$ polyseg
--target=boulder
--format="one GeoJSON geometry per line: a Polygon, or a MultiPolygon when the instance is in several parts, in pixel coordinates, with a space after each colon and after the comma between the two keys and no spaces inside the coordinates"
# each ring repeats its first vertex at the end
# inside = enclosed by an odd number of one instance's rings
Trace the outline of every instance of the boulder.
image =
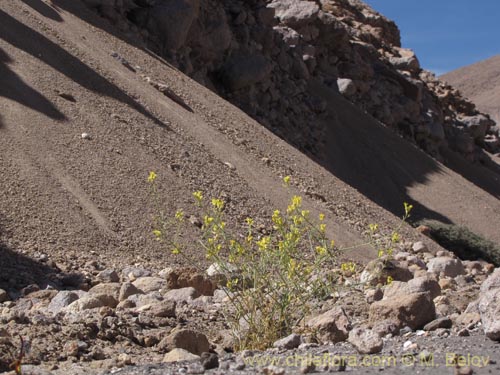
{"type": "Polygon", "coordinates": [[[204,352],[208,352],[210,348],[210,345],[206,336],[199,332],[193,330],[187,329],[182,329],[173,332],[159,343],[159,348],[163,349],[172,350],[176,348],[184,349],[193,354],[200,355],[204,352]]]}
{"type": "Polygon", "coordinates": [[[332,342],[334,343],[343,341],[347,339],[349,330],[351,327],[349,320],[342,308],[336,307],[322,314],[308,320],[307,324],[312,330],[320,341],[325,342],[332,342]]]}
{"type": "Polygon", "coordinates": [[[167,292],[164,296],[165,299],[177,302],[177,303],[186,302],[190,302],[194,300],[196,298],[200,296],[200,294],[192,287],[185,287],[187,288],[174,289],[167,292]]]}
{"type": "Polygon", "coordinates": [[[188,351],[181,348],[174,348],[169,352],[165,355],[162,361],[164,363],[180,362],[189,361],[196,361],[200,360],[200,356],[198,355],[193,354],[188,351]]]}
{"type": "Polygon", "coordinates": [[[486,135],[486,134],[490,128],[495,125],[495,122],[490,119],[482,114],[471,116],[467,116],[460,118],[460,122],[466,127],[467,131],[472,137],[473,139],[478,140],[482,140],[486,135]]]}
{"type": "Polygon", "coordinates": [[[348,342],[352,344],[360,354],[372,354],[377,353],[381,351],[383,347],[383,342],[378,334],[369,329],[356,328],[349,332],[348,342]]]}
{"type": "Polygon", "coordinates": [[[274,0],[266,6],[269,8],[273,8],[275,11],[275,16],[285,25],[296,29],[297,28],[308,24],[316,19],[320,10],[319,6],[315,2],[296,0],[274,0]]]}
{"type": "Polygon", "coordinates": [[[459,275],[464,275],[466,272],[462,262],[458,259],[445,256],[442,256],[431,259],[427,264],[428,272],[434,273],[441,276],[454,278],[459,275]]]}
{"type": "Polygon", "coordinates": [[[375,302],[370,306],[369,313],[369,321],[373,324],[379,321],[389,319],[394,320],[399,327],[408,326],[414,330],[419,329],[429,322],[435,319],[436,313],[434,304],[430,297],[430,293],[398,294],[389,299],[385,299],[375,302]]]}
{"type": "Polygon", "coordinates": [[[57,295],[52,299],[47,308],[47,310],[53,314],[53,315],[57,315],[62,309],[68,306],[75,301],[79,299],[79,295],[72,291],[59,291],[57,295]]]}
{"type": "Polygon", "coordinates": [[[481,287],[480,296],[477,306],[481,319],[485,333],[492,340],[500,341],[500,268],[497,268],[483,283],[481,287]]]}
{"type": "Polygon", "coordinates": [[[273,343],[273,347],[281,349],[293,349],[298,347],[301,343],[302,339],[300,335],[294,334],[292,334],[279,340],[273,343]]]}
{"type": "Polygon", "coordinates": [[[166,289],[167,285],[167,281],[162,278],[150,276],[146,276],[144,277],[140,277],[132,283],[135,287],[144,293],[148,294],[147,293],[155,291],[159,291],[163,289],[166,289]]]}
{"type": "Polygon", "coordinates": [[[386,284],[389,276],[395,281],[407,281],[413,278],[412,273],[402,263],[395,260],[379,259],[370,261],[360,275],[360,281],[363,283],[368,283],[369,285],[386,284]]]}

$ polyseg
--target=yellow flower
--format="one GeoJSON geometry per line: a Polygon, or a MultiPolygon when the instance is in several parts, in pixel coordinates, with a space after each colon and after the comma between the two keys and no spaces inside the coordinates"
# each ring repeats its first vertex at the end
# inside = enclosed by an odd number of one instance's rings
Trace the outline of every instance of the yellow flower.
{"type": "Polygon", "coordinates": [[[176,211],[175,215],[175,219],[179,221],[183,221],[184,217],[184,212],[180,209],[176,211]]]}
{"type": "Polygon", "coordinates": [[[287,209],[287,213],[289,213],[289,214],[297,210],[301,206],[302,202],[302,197],[298,196],[293,196],[292,200],[290,204],[287,209]]]}
{"type": "Polygon", "coordinates": [[[175,247],[172,251],[171,250],[172,254],[176,255],[180,254],[180,249],[177,247],[175,247]]]}
{"type": "Polygon", "coordinates": [[[152,232],[155,237],[159,240],[162,235],[162,234],[161,230],[156,229],[155,228],[152,232]]]}
{"type": "Polygon", "coordinates": [[[317,246],[316,248],[316,252],[318,255],[322,255],[326,254],[327,251],[325,247],[321,246],[317,246]]]}
{"type": "Polygon", "coordinates": [[[260,240],[255,243],[259,246],[259,250],[263,251],[267,250],[270,243],[270,238],[271,237],[267,236],[265,237],[264,237],[260,240]]]}
{"type": "Polygon", "coordinates": [[[387,285],[391,285],[392,284],[394,280],[392,276],[388,276],[387,279],[387,285]]]}
{"type": "Polygon", "coordinates": [[[404,202],[405,216],[408,216],[413,207],[414,206],[406,202],[404,202]]]}
{"type": "Polygon", "coordinates": [[[219,199],[213,198],[211,201],[213,207],[218,211],[222,211],[223,207],[224,207],[224,203],[223,201],[219,199]]]}
{"type": "Polygon", "coordinates": [[[193,196],[198,204],[202,204],[201,203],[203,199],[203,195],[201,191],[195,191],[194,193],[193,191],[193,196]]]}
{"type": "Polygon", "coordinates": [[[383,251],[382,249],[378,251],[378,256],[379,258],[383,257],[385,253],[384,250],[383,251]]]}
{"type": "Polygon", "coordinates": [[[152,170],[149,174],[148,178],[148,182],[151,183],[153,183],[157,177],[157,174],[153,171],[152,170]]]}
{"type": "Polygon", "coordinates": [[[214,219],[214,218],[207,215],[205,215],[204,218],[204,224],[205,228],[209,227],[212,223],[214,219]]]}
{"type": "Polygon", "coordinates": [[[277,226],[281,226],[283,223],[283,218],[282,220],[281,214],[279,210],[275,210],[273,213],[272,218],[273,223],[277,226]]]}
{"type": "Polygon", "coordinates": [[[400,240],[400,236],[397,232],[393,232],[391,239],[392,242],[395,243],[399,242],[400,240]]]}
{"type": "Polygon", "coordinates": [[[245,220],[248,226],[252,226],[254,224],[254,220],[252,218],[248,217],[249,218],[245,218],[247,219],[245,220]]]}
{"type": "Polygon", "coordinates": [[[319,226],[319,230],[321,233],[325,233],[326,229],[326,224],[320,224],[319,226]]]}
{"type": "Polygon", "coordinates": [[[319,216],[319,220],[322,221],[324,220],[325,216],[323,213],[320,213],[319,216]]]}
{"type": "Polygon", "coordinates": [[[372,233],[375,233],[378,229],[378,224],[369,224],[369,228],[372,233]]]}
{"type": "Polygon", "coordinates": [[[284,177],[283,180],[284,183],[287,187],[290,183],[291,177],[288,175],[284,177]]]}

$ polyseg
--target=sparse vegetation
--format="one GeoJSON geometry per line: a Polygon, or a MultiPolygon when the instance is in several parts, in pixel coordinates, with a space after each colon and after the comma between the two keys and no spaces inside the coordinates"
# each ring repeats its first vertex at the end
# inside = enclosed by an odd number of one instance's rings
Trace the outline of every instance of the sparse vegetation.
{"type": "MultiPolygon", "coordinates": [[[[303,210],[301,196],[293,196],[285,211],[275,210],[270,219],[271,230],[266,235],[256,230],[253,218],[247,218],[243,224],[244,232],[235,237],[226,228],[224,217],[225,202],[216,198],[207,200],[199,190],[193,193],[194,201],[203,218],[199,243],[205,251],[207,259],[213,264],[218,273],[229,302],[225,312],[228,324],[235,339],[237,349],[263,349],[271,346],[273,342],[299,328],[308,314],[312,312],[317,302],[329,297],[342,283],[342,277],[353,275],[356,271],[356,264],[352,262],[339,263],[340,252],[370,243],[377,248],[379,257],[386,259],[391,257],[394,244],[400,240],[399,233],[393,232],[388,236],[380,235],[378,225],[370,225],[369,231],[371,242],[343,249],[335,246],[334,240],[327,239],[323,213],[314,219],[308,210],[303,210]]],[[[184,212],[179,210],[169,219],[160,208],[155,218],[154,236],[166,245],[172,254],[188,257],[185,245],[179,242],[177,233],[185,218],[184,212]]],[[[151,172],[148,179],[154,196],[158,193],[155,183],[156,174],[151,172]]],[[[407,218],[412,207],[405,203],[405,215],[402,222],[407,218]]],[[[287,176],[282,180],[287,186],[291,179],[287,176]]]]}
{"type": "Polygon", "coordinates": [[[468,228],[452,224],[447,224],[433,220],[426,220],[419,223],[430,228],[430,234],[433,239],[443,247],[453,252],[462,259],[467,260],[473,260],[482,259],[500,267],[500,246],[472,232],[468,228]]]}

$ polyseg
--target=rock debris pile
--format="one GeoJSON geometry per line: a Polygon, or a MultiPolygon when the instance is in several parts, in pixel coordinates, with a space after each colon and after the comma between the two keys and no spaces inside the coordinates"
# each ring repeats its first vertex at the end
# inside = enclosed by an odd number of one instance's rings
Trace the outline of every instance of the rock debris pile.
{"type": "Polygon", "coordinates": [[[324,147],[325,124],[334,111],[310,85],[314,82],[341,94],[360,108],[418,145],[432,156],[442,160],[442,149],[451,148],[473,162],[487,157],[482,150],[499,153],[498,128],[489,117],[478,112],[473,104],[462,97],[459,91],[439,80],[430,72],[422,69],[413,51],[401,47],[400,34],[397,25],[358,0],[251,0],[247,1],[229,0],[83,0],[124,32],[141,37],[147,45],[185,73],[224,97],[279,135],[302,150],[319,158],[324,147]]]}

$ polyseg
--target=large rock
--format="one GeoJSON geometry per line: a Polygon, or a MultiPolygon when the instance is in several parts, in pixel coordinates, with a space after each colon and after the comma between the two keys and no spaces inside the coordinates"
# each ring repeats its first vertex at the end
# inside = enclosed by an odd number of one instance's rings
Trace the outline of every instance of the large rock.
{"type": "Polygon", "coordinates": [[[210,348],[209,342],[207,338],[204,334],[188,329],[181,329],[172,333],[160,342],[159,348],[169,350],[176,348],[184,349],[193,354],[200,355],[204,352],[208,352],[210,348]]]}
{"type": "Polygon", "coordinates": [[[395,260],[375,259],[368,263],[360,276],[360,281],[363,283],[367,283],[371,285],[386,284],[389,276],[395,281],[408,281],[414,277],[408,269],[399,262],[395,260]]]}
{"type": "Polygon", "coordinates": [[[475,139],[483,139],[490,127],[494,126],[496,123],[484,115],[480,114],[479,115],[462,117],[460,121],[466,128],[469,134],[475,139]]]}
{"type": "Polygon", "coordinates": [[[478,308],[485,333],[490,339],[500,341],[500,268],[497,269],[486,279],[481,287],[481,291],[479,301],[477,306],[478,308]]]}
{"type": "Polygon", "coordinates": [[[268,60],[264,57],[260,55],[240,55],[234,57],[225,64],[222,71],[222,79],[225,86],[231,91],[239,90],[265,80],[269,77],[272,67],[268,60]]]}
{"type": "Polygon", "coordinates": [[[305,25],[315,20],[320,10],[319,6],[315,2],[296,0],[274,0],[266,6],[275,9],[275,14],[284,25],[296,28],[305,25]]]}
{"type": "Polygon", "coordinates": [[[430,260],[427,265],[428,271],[429,272],[446,277],[455,277],[459,275],[464,275],[466,272],[464,267],[462,263],[459,259],[443,256],[437,257],[430,260]]]}
{"type": "Polygon", "coordinates": [[[114,298],[118,300],[121,286],[119,283],[101,283],[91,288],[88,292],[89,294],[94,295],[101,294],[110,295],[114,298]]]}
{"type": "Polygon", "coordinates": [[[390,62],[395,68],[399,70],[403,70],[412,72],[416,72],[420,70],[420,64],[414,52],[408,49],[398,48],[398,51],[401,57],[391,57],[390,62]]]}
{"type": "Polygon", "coordinates": [[[167,285],[169,289],[177,289],[190,287],[195,289],[198,295],[202,295],[211,296],[218,285],[213,281],[217,278],[200,272],[196,268],[186,267],[182,268],[164,270],[164,274],[167,281],[167,285]]]}
{"type": "Polygon", "coordinates": [[[167,287],[167,281],[162,278],[150,276],[145,277],[141,277],[136,280],[132,283],[135,287],[144,293],[148,294],[147,293],[155,291],[159,291],[167,287]]]}
{"type": "Polygon", "coordinates": [[[348,340],[356,349],[359,353],[364,354],[372,354],[377,353],[381,351],[383,347],[383,342],[378,334],[369,329],[356,328],[349,332],[348,340]]]}
{"type": "Polygon", "coordinates": [[[193,354],[186,350],[181,348],[174,348],[169,352],[165,355],[162,361],[164,363],[180,362],[189,361],[196,361],[200,360],[200,356],[198,355],[193,354]]]}
{"type": "Polygon", "coordinates": [[[409,326],[413,329],[419,329],[429,322],[435,319],[436,315],[435,305],[431,299],[429,293],[413,293],[411,294],[399,294],[391,298],[375,302],[370,306],[369,315],[369,319],[372,324],[383,320],[390,319],[396,322],[399,327],[409,326]]]}
{"type": "Polygon", "coordinates": [[[68,306],[75,301],[79,299],[79,295],[73,291],[59,291],[57,295],[52,299],[47,308],[48,311],[55,315],[59,313],[62,309],[68,306]]]}
{"type": "Polygon", "coordinates": [[[485,280],[481,286],[481,292],[484,293],[490,290],[500,288],[500,268],[496,268],[494,272],[485,280]]]}
{"type": "Polygon", "coordinates": [[[401,282],[395,281],[386,287],[384,291],[384,299],[389,299],[395,296],[399,295],[417,293],[422,293],[429,292],[431,299],[433,299],[441,294],[441,289],[439,283],[434,279],[428,277],[422,276],[423,277],[418,277],[407,282],[401,282]]]}
{"type": "Polygon", "coordinates": [[[345,313],[342,309],[337,307],[330,310],[318,316],[312,318],[308,320],[307,324],[312,330],[320,341],[325,342],[332,342],[334,343],[343,341],[347,339],[349,331],[351,327],[349,320],[345,313]]]}

